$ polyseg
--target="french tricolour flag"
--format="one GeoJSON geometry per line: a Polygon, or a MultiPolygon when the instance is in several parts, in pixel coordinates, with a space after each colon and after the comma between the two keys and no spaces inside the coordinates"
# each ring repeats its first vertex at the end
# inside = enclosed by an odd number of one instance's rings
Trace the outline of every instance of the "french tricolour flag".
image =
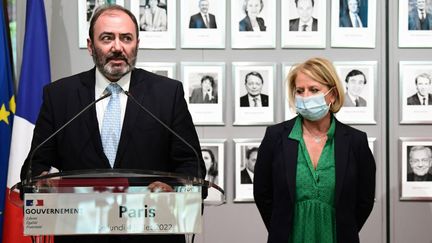
{"type": "MultiPolygon", "coordinates": [[[[26,157],[29,152],[34,127],[42,101],[42,88],[51,81],[50,74],[50,67],[46,20],[44,4],[43,0],[27,0],[25,37],[20,79],[16,104],[17,105],[12,134],[12,141],[9,160],[9,164],[7,186],[7,191],[19,181],[20,170],[26,157]]],[[[4,219],[3,243],[13,243],[31,242],[30,237],[23,237],[23,216],[22,209],[11,203],[8,197],[6,204],[4,219]]],[[[12,197],[18,198],[20,196],[12,192],[12,197]]]]}

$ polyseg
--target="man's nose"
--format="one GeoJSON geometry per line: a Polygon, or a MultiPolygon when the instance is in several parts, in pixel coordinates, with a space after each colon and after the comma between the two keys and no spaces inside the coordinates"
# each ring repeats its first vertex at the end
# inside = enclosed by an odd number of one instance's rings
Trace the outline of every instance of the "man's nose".
{"type": "Polygon", "coordinates": [[[121,41],[120,40],[116,38],[113,42],[112,49],[116,51],[121,51],[122,49],[121,41]]]}

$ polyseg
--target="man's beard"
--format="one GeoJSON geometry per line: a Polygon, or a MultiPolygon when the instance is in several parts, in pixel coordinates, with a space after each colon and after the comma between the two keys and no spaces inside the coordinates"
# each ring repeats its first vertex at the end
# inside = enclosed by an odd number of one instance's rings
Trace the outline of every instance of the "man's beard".
{"type": "Polygon", "coordinates": [[[95,64],[98,69],[106,78],[110,79],[118,80],[131,71],[132,71],[135,66],[138,48],[135,49],[130,61],[120,52],[111,52],[105,56],[100,49],[93,47],[92,46],[93,54],[93,60],[95,64]],[[109,62],[114,59],[117,60],[123,60],[127,66],[117,67],[119,66],[112,66],[109,62]]]}

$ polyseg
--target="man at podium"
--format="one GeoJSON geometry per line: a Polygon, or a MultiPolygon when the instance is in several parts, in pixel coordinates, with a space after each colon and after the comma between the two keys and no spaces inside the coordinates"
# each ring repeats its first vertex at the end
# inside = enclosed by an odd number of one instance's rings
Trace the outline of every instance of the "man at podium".
{"type": "MultiPolygon", "coordinates": [[[[35,128],[31,152],[39,145],[31,162],[29,155],[21,171],[21,180],[27,179],[29,163],[31,163],[31,176],[46,174],[53,166],[60,171],[119,168],[126,169],[137,169],[172,172],[201,178],[205,178],[205,166],[201,157],[199,141],[184,96],[183,86],[180,82],[139,69],[135,67],[139,43],[139,31],[136,18],[129,10],[117,5],[107,5],[99,8],[95,13],[90,23],[89,34],[87,41],[87,48],[96,66],[87,71],[61,79],[46,86],[43,93],[43,102],[35,128]],[[91,108],[77,117],[72,118],[92,102],[96,102],[91,108]],[[161,123],[167,124],[177,135],[166,129],[161,123]],[[99,102],[94,101],[107,94],[112,94],[99,102]],[[58,130],[62,130],[51,139],[47,138],[58,130]],[[74,120],[63,129],[61,127],[70,120],[74,120]],[[137,104],[134,99],[148,110],[147,112],[137,104]],[[160,121],[154,119],[150,113],[156,116],[160,121]]],[[[185,242],[184,235],[106,235],[104,236],[69,236],[55,237],[55,243],[72,242],[116,243],[121,242],[185,242]]],[[[159,182],[151,188],[169,191],[171,186],[159,182]]]]}

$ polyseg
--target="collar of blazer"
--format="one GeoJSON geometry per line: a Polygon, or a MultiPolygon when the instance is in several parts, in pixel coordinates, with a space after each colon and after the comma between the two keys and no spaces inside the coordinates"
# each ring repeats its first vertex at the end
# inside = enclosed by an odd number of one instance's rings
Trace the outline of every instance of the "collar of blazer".
{"type": "MultiPolygon", "coordinates": [[[[335,163],[336,177],[335,200],[335,206],[337,206],[340,196],[341,192],[346,168],[348,163],[349,163],[348,159],[350,144],[350,138],[349,133],[346,125],[340,122],[335,118],[336,125],[334,138],[335,140],[335,163]]],[[[285,122],[285,131],[281,134],[282,138],[283,152],[283,156],[285,161],[287,180],[290,196],[293,204],[295,197],[296,177],[296,171],[298,151],[298,141],[291,139],[288,137],[294,125],[296,118],[290,120],[285,122]]]]}

